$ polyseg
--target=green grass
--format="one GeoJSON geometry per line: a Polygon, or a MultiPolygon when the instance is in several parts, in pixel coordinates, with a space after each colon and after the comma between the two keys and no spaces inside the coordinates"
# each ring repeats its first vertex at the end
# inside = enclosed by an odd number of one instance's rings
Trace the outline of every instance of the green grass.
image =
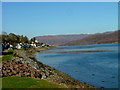
{"type": "Polygon", "coordinates": [[[13,56],[13,54],[7,54],[9,55],[5,55],[2,57],[2,61],[11,61],[13,56]]]}
{"type": "Polygon", "coordinates": [[[2,60],[3,62],[7,61],[11,61],[13,56],[13,52],[16,50],[7,50],[9,51],[5,53],[7,54],[3,55],[2,60]]]}
{"type": "Polygon", "coordinates": [[[55,84],[51,82],[49,82],[45,80],[31,78],[25,77],[3,77],[2,80],[2,88],[67,88],[61,85],[55,84]]]}
{"type": "Polygon", "coordinates": [[[16,50],[8,50],[9,53],[12,53],[16,50]]]}
{"type": "Polygon", "coordinates": [[[0,78],[0,90],[2,87],[2,78],[0,78]]]}

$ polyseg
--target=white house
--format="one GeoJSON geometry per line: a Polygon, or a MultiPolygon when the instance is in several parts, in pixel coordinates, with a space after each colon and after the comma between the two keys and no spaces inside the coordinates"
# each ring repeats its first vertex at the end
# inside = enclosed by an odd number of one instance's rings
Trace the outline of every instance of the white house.
{"type": "Polygon", "coordinates": [[[17,49],[21,49],[23,47],[18,43],[16,47],[17,49]]]}
{"type": "Polygon", "coordinates": [[[38,40],[35,40],[35,43],[38,43],[38,40]]]}
{"type": "Polygon", "coordinates": [[[13,48],[13,45],[10,44],[10,48],[13,48]]]}
{"type": "Polygon", "coordinates": [[[32,47],[36,47],[37,45],[33,43],[31,45],[32,47]]]}

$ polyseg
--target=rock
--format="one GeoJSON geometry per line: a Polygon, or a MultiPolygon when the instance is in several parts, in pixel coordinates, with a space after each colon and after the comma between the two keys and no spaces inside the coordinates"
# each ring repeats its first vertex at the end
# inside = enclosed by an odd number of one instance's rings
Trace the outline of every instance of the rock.
{"type": "Polygon", "coordinates": [[[21,75],[20,74],[17,74],[13,76],[17,76],[21,77],[21,75]]]}
{"type": "Polygon", "coordinates": [[[18,68],[18,65],[14,65],[14,68],[18,68]]]}
{"type": "Polygon", "coordinates": [[[42,79],[46,79],[47,78],[45,74],[43,74],[41,78],[42,79]]]}
{"type": "Polygon", "coordinates": [[[12,70],[13,70],[13,66],[10,66],[9,69],[12,70]]]}
{"type": "Polygon", "coordinates": [[[17,74],[17,71],[13,70],[12,69],[12,74],[17,74]]]}
{"type": "Polygon", "coordinates": [[[24,67],[28,67],[28,66],[24,64],[24,67]]]}
{"type": "Polygon", "coordinates": [[[30,73],[26,73],[27,76],[30,76],[30,73]]]}
{"type": "Polygon", "coordinates": [[[83,85],[82,88],[85,88],[83,85]]]}
{"type": "Polygon", "coordinates": [[[42,76],[41,73],[40,75],[39,73],[38,78],[40,78],[41,80],[42,76]]]}
{"type": "Polygon", "coordinates": [[[6,71],[2,71],[2,77],[4,77],[9,76],[6,71]]]}
{"type": "Polygon", "coordinates": [[[16,64],[23,64],[21,63],[23,62],[20,61],[16,62],[16,64]]]}
{"type": "Polygon", "coordinates": [[[7,73],[11,72],[9,71],[11,70],[6,70],[7,73]]]}
{"type": "Polygon", "coordinates": [[[8,73],[9,76],[13,75],[12,74],[12,72],[8,73]]]}
{"type": "Polygon", "coordinates": [[[2,67],[2,70],[6,70],[6,68],[4,67],[2,67]]]}
{"type": "Polygon", "coordinates": [[[35,77],[34,74],[31,74],[31,77],[34,78],[35,77]]]}

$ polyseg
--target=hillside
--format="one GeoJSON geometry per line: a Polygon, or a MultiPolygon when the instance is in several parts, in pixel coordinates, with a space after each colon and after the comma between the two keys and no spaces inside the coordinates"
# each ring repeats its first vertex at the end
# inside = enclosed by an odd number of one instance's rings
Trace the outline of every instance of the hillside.
{"type": "Polygon", "coordinates": [[[59,45],[64,44],[71,41],[75,40],[82,39],[90,35],[91,34],[77,34],[75,35],[54,35],[44,36],[40,36],[34,37],[40,42],[44,42],[51,45],[59,45]]]}
{"type": "Polygon", "coordinates": [[[120,36],[117,35],[120,34],[120,30],[117,31],[111,32],[99,33],[92,35],[90,35],[82,39],[72,41],[65,44],[60,44],[63,45],[81,45],[94,44],[101,44],[114,43],[118,42],[118,39],[120,36]]]}

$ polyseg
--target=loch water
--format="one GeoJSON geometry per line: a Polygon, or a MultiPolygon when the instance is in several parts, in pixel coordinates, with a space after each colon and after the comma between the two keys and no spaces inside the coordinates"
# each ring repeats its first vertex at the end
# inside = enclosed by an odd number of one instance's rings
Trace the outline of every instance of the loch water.
{"type": "Polygon", "coordinates": [[[41,52],[42,53],[37,53],[36,56],[37,60],[56,69],[67,74],[75,79],[80,81],[81,82],[87,83],[98,88],[102,87],[107,88],[118,88],[118,48],[119,44],[100,44],[96,45],[89,45],[71,46],[59,46],[54,49],[41,52]]]}

